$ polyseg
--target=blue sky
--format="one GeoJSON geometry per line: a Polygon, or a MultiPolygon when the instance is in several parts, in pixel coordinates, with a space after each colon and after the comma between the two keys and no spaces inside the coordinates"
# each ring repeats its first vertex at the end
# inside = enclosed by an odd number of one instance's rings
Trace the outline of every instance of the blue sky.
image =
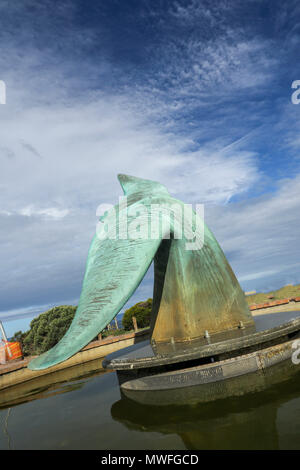
{"type": "MultiPolygon", "coordinates": [[[[0,319],[19,319],[24,326],[24,315],[36,314],[51,306],[78,302],[88,248],[95,229],[97,206],[102,203],[116,203],[121,192],[116,176],[119,172],[157,180],[165,184],[173,195],[187,202],[205,203],[205,220],[219,240],[244,290],[271,290],[284,284],[300,282],[299,230],[300,178],[300,107],[291,103],[292,82],[300,78],[300,4],[296,1],[267,1],[261,0],[211,1],[80,1],[26,0],[15,2],[0,0],[0,79],[5,81],[7,89],[7,105],[0,105],[0,319]]],[[[152,296],[152,276],[150,272],[130,303],[152,296]]]]}

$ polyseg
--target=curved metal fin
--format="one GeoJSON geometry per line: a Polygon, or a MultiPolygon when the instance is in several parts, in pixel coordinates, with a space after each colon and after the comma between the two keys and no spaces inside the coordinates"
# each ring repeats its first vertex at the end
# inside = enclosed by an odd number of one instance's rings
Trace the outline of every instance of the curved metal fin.
{"type": "Polygon", "coordinates": [[[149,180],[131,176],[123,174],[119,174],[118,179],[121,185],[125,195],[130,195],[136,193],[140,193],[145,195],[143,196],[148,196],[152,194],[158,195],[159,194],[163,194],[169,196],[169,192],[165,186],[157,182],[149,180]]]}
{"type": "Polygon", "coordinates": [[[154,259],[154,284],[153,307],[151,320],[152,338],[157,343],[169,342],[172,337],[175,343],[204,337],[206,331],[212,334],[238,329],[241,325],[245,327],[254,328],[254,321],[246,301],[245,296],[222,250],[214,237],[206,226],[203,246],[200,250],[190,251],[185,249],[185,240],[163,240],[154,259]]]}
{"type": "Polygon", "coordinates": [[[28,366],[32,370],[44,369],[55,365],[69,358],[93,340],[118,313],[136,289],[146,273],[159,246],[161,240],[134,240],[130,239],[122,240],[116,239],[112,240],[108,239],[100,240],[95,236],[90,249],[82,291],[78,307],[75,316],[69,329],[63,338],[53,348],[31,361],[28,366]]]}

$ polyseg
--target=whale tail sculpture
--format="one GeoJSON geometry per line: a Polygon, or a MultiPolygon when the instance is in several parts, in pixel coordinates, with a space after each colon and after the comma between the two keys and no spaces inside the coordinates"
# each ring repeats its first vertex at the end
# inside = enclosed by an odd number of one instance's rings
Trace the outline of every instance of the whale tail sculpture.
{"type": "Polygon", "coordinates": [[[50,350],[31,361],[28,367],[33,370],[45,369],[66,360],[85,346],[112,321],[137,288],[154,258],[154,287],[151,326],[152,339],[157,343],[182,342],[203,337],[206,330],[211,334],[234,329],[242,325],[251,327],[254,323],[241,288],[224,254],[215,238],[196,212],[192,211],[188,218],[191,226],[190,235],[199,223],[204,233],[203,242],[193,245],[192,249],[186,249],[191,238],[182,232],[184,206],[183,202],[172,198],[164,186],[156,182],[124,175],[118,176],[126,198],[127,205],[121,203],[107,212],[103,219],[106,229],[102,228],[94,237],[89,252],[82,290],[77,310],[71,326],[63,338],[50,350]]]}

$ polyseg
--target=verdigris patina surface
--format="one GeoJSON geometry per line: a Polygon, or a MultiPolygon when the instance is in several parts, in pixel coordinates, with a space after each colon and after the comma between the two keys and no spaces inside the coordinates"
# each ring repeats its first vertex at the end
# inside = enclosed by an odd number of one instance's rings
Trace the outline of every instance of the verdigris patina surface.
{"type": "Polygon", "coordinates": [[[56,346],[29,363],[29,368],[33,370],[44,369],[68,359],[95,338],[118,313],[139,285],[154,259],[154,288],[151,327],[153,343],[157,344],[189,342],[207,335],[215,334],[243,327],[252,327],[254,323],[242,290],[223,252],[215,238],[198,214],[192,210],[187,216],[183,202],[172,197],[164,186],[156,182],[119,174],[119,180],[126,196],[126,205],[121,202],[106,213],[103,219],[103,227],[94,237],[89,252],[82,290],[76,314],[68,331],[56,346]],[[192,242],[192,236],[200,226],[205,236],[192,242]]]}

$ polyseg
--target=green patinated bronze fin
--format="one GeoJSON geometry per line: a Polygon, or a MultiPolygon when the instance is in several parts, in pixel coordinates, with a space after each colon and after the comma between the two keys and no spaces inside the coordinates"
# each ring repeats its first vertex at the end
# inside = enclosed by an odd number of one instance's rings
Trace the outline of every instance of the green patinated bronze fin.
{"type": "Polygon", "coordinates": [[[140,178],[122,174],[118,174],[118,179],[124,192],[124,194],[128,196],[132,194],[139,193],[144,197],[148,196],[150,194],[162,194],[170,196],[169,192],[165,186],[157,182],[140,178]]]}
{"type": "Polygon", "coordinates": [[[207,330],[209,335],[235,329],[241,326],[246,327],[254,326],[254,322],[245,299],[244,294],[221,248],[207,227],[205,227],[205,242],[202,249],[198,251],[186,251],[184,240],[164,240],[160,246],[154,260],[154,284],[153,307],[151,323],[152,338],[156,343],[189,341],[204,336],[207,330]]]}
{"type": "MultiPolygon", "coordinates": [[[[211,333],[237,328],[241,321],[245,325],[252,325],[253,321],[245,300],[244,295],[235,276],[214,236],[204,224],[204,245],[196,250],[186,250],[186,237],[177,240],[176,235],[182,220],[183,203],[171,197],[165,187],[158,183],[125,175],[119,175],[120,182],[127,198],[129,226],[138,222],[142,228],[153,224],[153,208],[166,207],[160,215],[162,219],[170,223],[170,231],[171,239],[166,239],[169,231],[163,229],[155,239],[149,237],[144,238],[110,239],[108,235],[101,239],[96,235],[93,240],[89,253],[80,301],[73,321],[68,331],[56,346],[32,361],[28,367],[33,370],[44,369],[66,360],[88,344],[118,313],[139,285],[153,259],[155,259],[155,275],[152,320],[152,337],[156,342],[184,341],[203,336],[206,329],[211,333]],[[142,218],[138,212],[142,204],[148,211],[142,218]]],[[[124,215],[125,209],[119,205],[107,214],[107,222],[116,215],[124,215]]],[[[117,224],[117,234],[123,233],[124,228],[117,224]]],[[[193,211],[193,224],[197,222],[198,215],[193,211]]]]}
{"type": "Polygon", "coordinates": [[[131,296],[143,278],[159,245],[159,240],[150,240],[141,244],[138,240],[105,240],[101,242],[95,236],[90,250],[79,304],[73,321],[68,331],[58,344],[48,351],[30,362],[28,367],[33,370],[43,369],[52,366],[69,358],[93,340],[112,320],[131,296]]]}

